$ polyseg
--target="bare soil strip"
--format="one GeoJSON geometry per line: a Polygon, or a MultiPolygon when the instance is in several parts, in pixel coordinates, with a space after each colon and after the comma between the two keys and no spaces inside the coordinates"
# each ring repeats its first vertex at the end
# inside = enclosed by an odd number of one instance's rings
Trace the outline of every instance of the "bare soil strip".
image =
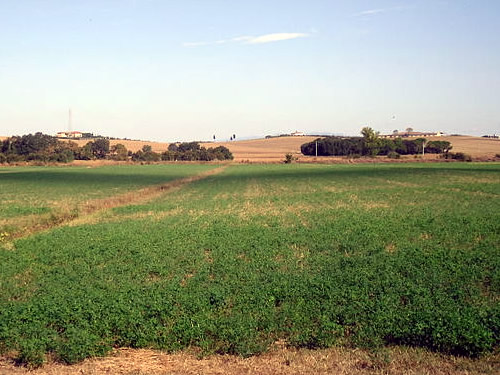
{"type": "Polygon", "coordinates": [[[306,375],[365,374],[427,374],[431,375],[458,374],[466,375],[477,374],[497,374],[500,369],[499,355],[493,355],[476,360],[465,358],[441,355],[420,349],[404,348],[391,348],[376,352],[356,349],[338,348],[312,350],[277,347],[264,354],[248,358],[226,355],[214,355],[200,359],[195,353],[183,352],[170,355],[160,351],[144,349],[117,349],[109,357],[88,359],[74,365],[66,365],[53,362],[31,371],[23,367],[16,366],[13,361],[6,358],[0,358],[0,375],[8,374],[19,375],[29,374],[38,375],[101,374],[136,375],[192,375],[196,374],[217,375],[236,375],[247,374],[278,375],[302,374],[306,375]]]}
{"type": "Polygon", "coordinates": [[[121,206],[144,203],[152,200],[168,192],[175,191],[188,184],[219,173],[227,167],[223,166],[202,173],[184,178],[174,180],[163,184],[151,186],[144,188],[105,198],[86,201],[72,208],[68,208],[64,211],[41,218],[34,218],[32,222],[22,228],[10,236],[11,240],[20,238],[57,227],[65,225],[76,225],[90,222],[91,217],[109,209],[121,206]]]}

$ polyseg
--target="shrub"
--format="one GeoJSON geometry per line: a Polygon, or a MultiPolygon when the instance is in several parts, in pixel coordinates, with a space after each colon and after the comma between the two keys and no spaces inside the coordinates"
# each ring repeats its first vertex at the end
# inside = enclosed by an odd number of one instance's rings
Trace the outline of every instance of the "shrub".
{"type": "Polygon", "coordinates": [[[426,144],[425,151],[427,153],[432,153],[439,154],[447,152],[451,150],[452,148],[451,143],[447,141],[430,141],[426,144]]]}
{"type": "Polygon", "coordinates": [[[326,137],[301,145],[301,150],[302,154],[312,156],[316,155],[316,147],[318,156],[345,156],[355,154],[361,154],[363,150],[363,141],[361,137],[353,138],[326,137]]]}
{"type": "Polygon", "coordinates": [[[50,161],[53,161],[63,163],[69,163],[73,161],[75,157],[74,158],[74,154],[71,150],[67,149],[64,149],[66,150],[62,150],[59,152],[55,153],[50,156],[50,161]]]}
{"type": "Polygon", "coordinates": [[[102,342],[102,339],[96,335],[80,328],[71,327],[64,332],[64,340],[62,340],[57,349],[60,360],[68,364],[74,364],[88,357],[97,356],[103,356],[110,350],[110,346],[102,342]]]}
{"type": "Polygon", "coordinates": [[[466,162],[470,162],[472,161],[472,157],[468,154],[467,154],[460,152],[455,153],[449,152],[441,155],[445,159],[449,159],[466,162]]]}
{"type": "Polygon", "coordinates": [[[148,150],[145,145],[145,147],[141,150],[137,151],[137,152],[132,154],[132,160],[135,161],[155,162],[161,160],[161,155],[152,151],[144,151],[144,149],[148,150]]]}
{"type": "Polygon", "coordinates": [[[285,164],[289,164],[293,162],[294,160],[294,158],[292,154],[291,153],[287,153],[285,156],[284,164],[285,162],[285,164]]]}
{"type": "Polygon", "coordinates": [[[455,152],[453,159],[461,161],[468,161],[468,162],[472,161],[472,159],[470,155],[461,152],[457,152],[456,154],[455,152]]]}
{"type": "MultiPolygon", "coordinates": [[[[172,151],[168,150],[170,151],[166,151],[161,154],[161,160],[164,161],[176,161],[178,157],[178,156],[176,151],[172,151]]],[[[170,148],[171,144],[169,147],[170,148]]]]}
{"type": "Polygon", "coordinates": [[[45,349],[43,345],[40,345],[39,340],[33,339],[28,339],[20,343],[20,347],[19,354],[16,361],[20,364],[26,365],[30,369],[34,369],[40,367],[44,364],[45,360],[45,349]]]}
{"type": "Polygon", "coordinates": [[[392,151],[387,154],[388,159],[389,158],[394,159],[400,159],[400,154],[394,151],[392,151]]]}
{"type": "Polygon", "coordinates": [[[100,159],[105,159],[110,150],[110,144],[108,139],[100,138],[99,138],[92,142],[89,142],[92,153],[95,158],[100,159]]]}
{"type": "Polygon", "coordinates": [[[15,154],[7,154],[6,158],[8,163],[15,163],[19,162],[26,161],[26,159],[23,155],[15,154]]]}
{"type": "Polygon", "coordinates": [[[229,149],[223,146],[219,146],[214,148],[208,148],[202,147],[196,142],[188,142],[190,143],[170,144],[167,151],[163,152],[161,155],[161,160],[168,161],[174,161],[178,160],[185,161],[201,161],[224,160],[231,160],[234,158],[229,149]]]}
{"type": "Polygon", "coordinates": [[[233,160],[234,157],[228,148],[224,146],[219,146],[215,148],[209,148],[207,152],[212,153],[215,155],[215,159],[220,160],[233,160]]]}
{"type": "Polygon", "coordinates": [[[128,151],[124,145],[122,144],[116,144],[111,147],[111,159],[118,161],[124,161],[128,160],[128,151]]]}
{"type": "Polygon", "coordinates": [[[184,143],[180,143],[177,147],[177,151],[182,152],[192,151],[196,151],[200,150],[201,147],[198,142],[182,142],[184,143]]]}
{"type": "Polygon", "coordinates": [[[35,153],[27,156],[26,160],[29,161],[42,162],[42,163],[50,161],[49,160],[50,155],[46,153],[35,153]]]}
{"type": "Polygon", "coordinates": [[[170,143],[168,147],[168,151],[173,152],[177,152],[178,150],[178,145],[175,143],[170,143]]]}

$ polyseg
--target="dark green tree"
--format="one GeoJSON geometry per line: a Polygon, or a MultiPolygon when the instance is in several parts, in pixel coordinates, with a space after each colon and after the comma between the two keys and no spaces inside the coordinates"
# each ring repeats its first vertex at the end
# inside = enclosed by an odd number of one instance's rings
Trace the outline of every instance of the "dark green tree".
{"type": "Polygon", "coordinates": [[[108,139],[100,138],[98,138],[92,142],[88,142],[91,143],[91,148],[93,156],[97,159],[105,159],[108,154],[109,154],[110,148],[110,143],[108,139]]]}
{"type": "Polygon", "coordinates": [[[363,138],[363,155],[369,155],[374,156],[379,154],[381,145],[380,140],[378,137],[378,132],[375,132],[372,128],[368,127],[364,127],[361,131],[363,138]]]}
{"type": "Polygon", "coordinates": [[[196,151],[200,150],[201,147],[198,142],[183,142],[178,145],[178,150],[179,152],[196,151]]]}
{"type": "Polygon", "coordinates": [[[169,143],[168,150],[168,151],[177,152],[178,150],[178,145],[175,143],[171,143],[170,145],[169,143]]]}
{"type": "Polygon", "coordinates": [[[122,144],[117,144],[112,146],[110,151],[111,153],[111,157],[113,160],[122,161],[128,160],[128,151],[124,145],[122,144]]]}

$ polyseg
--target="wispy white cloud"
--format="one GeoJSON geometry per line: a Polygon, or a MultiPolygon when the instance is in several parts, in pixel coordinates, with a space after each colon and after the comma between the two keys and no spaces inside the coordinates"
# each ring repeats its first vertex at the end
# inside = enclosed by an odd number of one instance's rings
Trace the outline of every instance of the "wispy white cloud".
{"type": "Polygon", "coordinates": [[[374,15],[391,12],[394,11],[400,11],[414,8],[415,7],[411,5],[407,5],[405,6],[397,6],[385,8],[378,8],[370,9],[359,12],[351,15],[354,17],[372,16],[374,15]]]}
{"type": "Polygon", "coordinates": [[[258,44],[274,42],[287,40],[301,38],[309,36],[309,34],[303,33],[274,33],[272,34],[268,34],[252,38],[247,41],[247,43],[252,44],[258,44]]]}
{"type": "Polygon", "coordinates": [[[353,14],[353,16],[357,17],[362,16],[373,15],[381,13],[385,13],[388,9],[386,8],[379,8],[375,9],[371,9],[363,11],[353,14]]]}
{"type": "Polygon", "coordinates": [[[228,39],[206,42],[187,42],[183,43],[183,47],[192,47],[212,45],[216,45],[232,43],[247,44],[261,44],[281,41],[302,38],[310,36],[310,33],[273,33],[257,36],[240,36],[228,39]]]}

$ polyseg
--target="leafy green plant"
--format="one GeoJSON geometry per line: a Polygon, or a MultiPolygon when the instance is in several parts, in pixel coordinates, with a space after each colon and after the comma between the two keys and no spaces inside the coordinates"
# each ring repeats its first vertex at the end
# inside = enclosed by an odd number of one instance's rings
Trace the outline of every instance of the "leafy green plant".
{"type": "MultiPolygon", "coordinates": [[[[373,353],[370,364],[382,370],[386,362],[385,345],[407,345],[474,357],[498,349],[500,312],[496,298],[500,292],[499,201],[490,197],[499,190],[499,164],[431,163],[389,163],[381,165],[235,165],[150,202],[114,208],[102,222],[55,229],[15,241],[15,251],[0,248],[0,348],[5,352],[18,352],[18,361],[36,366],[42,364],[46,355],[71,364],[87,357],[104,355],[113,347],[157,348],[172,351],[198,346],[203,354],[228,353],[246,356],[260,353],[279,340],[293,347],[320,348],[341,345],[369,348],[373,353]]],[[[141,178],[153,181],[158,173],[179,175],[181,171],[163,166],[143,166],[141,178]]],[[[36,185],[50,195],[51,191],[63,194],[66,178],[57,183],[36,185]]],[[[105,181],[128,181],[115,169],[116,177],[108,170],[105,181]]]]}

